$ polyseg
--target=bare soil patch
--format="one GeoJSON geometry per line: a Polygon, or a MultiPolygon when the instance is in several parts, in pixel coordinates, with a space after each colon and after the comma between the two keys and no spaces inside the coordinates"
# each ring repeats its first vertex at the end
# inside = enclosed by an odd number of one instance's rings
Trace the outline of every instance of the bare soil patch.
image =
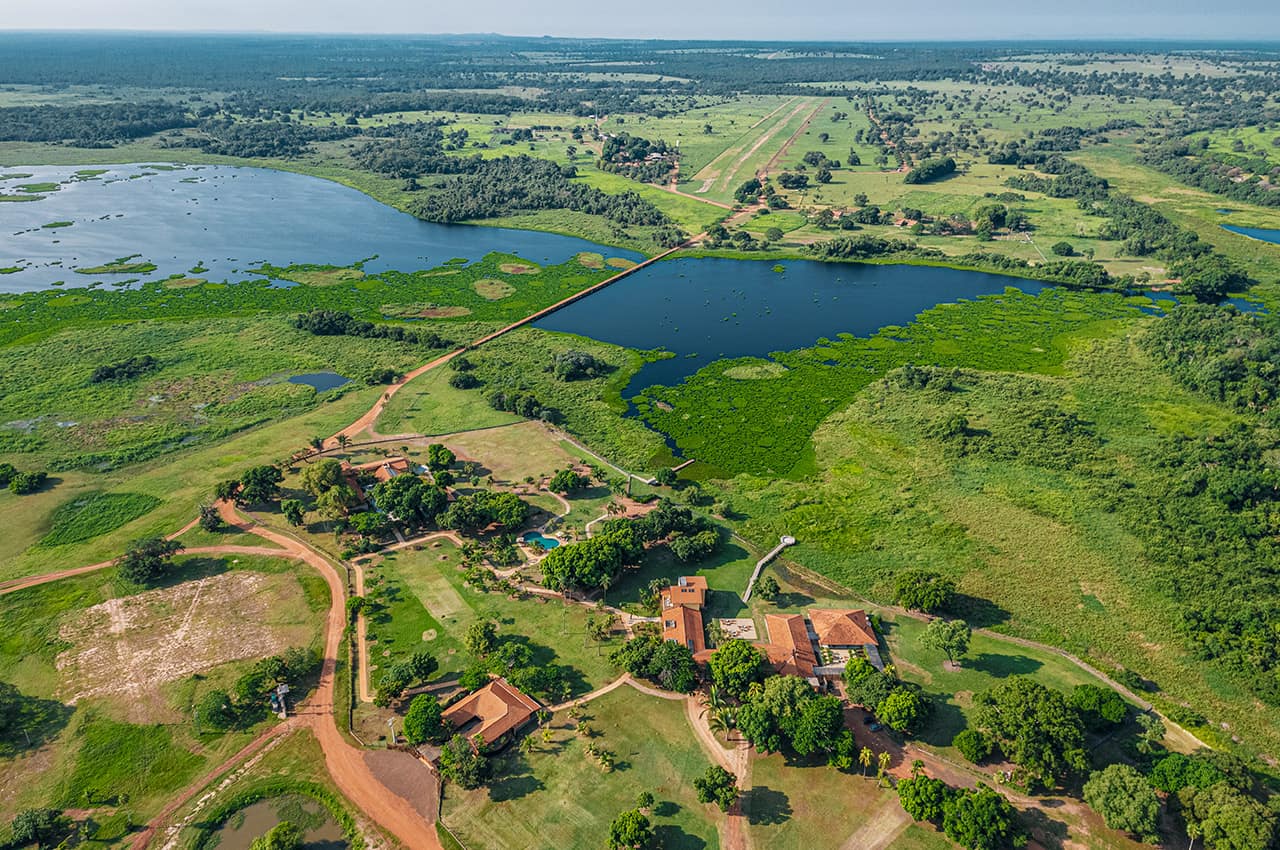
{"type": "Polygon", "coordinates": [[[604,268],[604,256],[598,253],[588,252],[582,252],[577,255],[578,262],[584,267],[598,270],[604,268]]]}
{"type": "Polygon", "coordinates": [[[525,263],[504,263],[499,266],[500,270],[505,273],[512,274],[535,274],[542,270],[537,265],[525,263]]]}
{"type": "Polygon", "coordinates": [[[472,311],[466,307],[454,305],[438,305],[426,304],[424,305],[383,305],[382,310],[384,315],[400,318],[451,318],[469,315],[472,311]]]}
{"type": "Polygon", "coordinates": [[[183,277],[164,281],[164,287],[168,289],[178,289],[193,288],[203,284],[207,281],[203,278],[193,277],[183,277]]]}
{"type": "Polygon", "coordinates": [[[472,284],[476,293],[487,300],[494,301],[508,297],[516,291],[513,285],[505,281],[494,279],[479,279],[472,284]]]}
{"type": "Polygon", "coordinates": [[[637,263],[625,258],[610,258],[605,262],[610,268],[622,270],[634,267],[637,263]]]}
{"type": "MultiPolygon", "coordinates": [[[[228,662],[274,655],[292,646],[308,643],[316,628],[307,622],[307,609],[299,582],[291,575],[270,575],[248,571],[223,573],[128,597],[112,599],[74,614],[61,626],[59,637],[72,646],[58,655],[55,664],[60,674],[59,697],[71,704],[88,697],[127,696],[131,714],[148,714],[147,704],[162,710],[159,686],[228,662]]],[[[146,719],[129,717],[136,722],[146,719]]]]}

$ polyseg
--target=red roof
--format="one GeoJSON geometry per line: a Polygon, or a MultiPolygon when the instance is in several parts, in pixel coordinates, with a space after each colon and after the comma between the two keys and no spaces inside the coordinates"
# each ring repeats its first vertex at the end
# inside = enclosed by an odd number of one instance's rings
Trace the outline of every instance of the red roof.
{"type": "Polygon", "coordinates": [[[814,669],[817,665],[817,657],[809,637],[804,617],[798,614],[788,615],[767,614],[765,618],[770,644],[759,645],[781,675],[795,675],[807,679],[814,677],[814,669]]]}
{"type": "Polygon", "coordinates": [[[485,686],[445,709],[442,716],[460,732],[470,738],[478,733],[486,744],[491,744],[507,733],[525,724],[540,708],[538,703],[502,678],[494,678],[485,686]]]}
{"type": "Polygon", "coordinates": [[[810,620],[816,633],[819,645],[836,647],[878,645],[877,638],[864,610],[855,610],[813,609],[808,612],[810,620]]]}
{"type": "Polygon", "coordinates": [[[673,641],[685,645],[695,654],[706,649],[702,615],[695,607],[681,605],[673,608],[665,608],[660,615],[662,622],[664,639],[673,641]]]}

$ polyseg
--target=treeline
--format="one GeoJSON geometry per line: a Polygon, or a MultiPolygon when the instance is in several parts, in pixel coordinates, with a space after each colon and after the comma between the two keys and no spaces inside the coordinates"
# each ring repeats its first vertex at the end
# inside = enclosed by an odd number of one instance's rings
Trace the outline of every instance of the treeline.
{"type": "Polygon", "coordinates": [[[601,216],[622,225],[665,226],[674,230],[670,219],[652,204],[632,191],[614,195],[572,180],[576,175],[575,168],[525,156],[492,159],[472,158],[448,158],[457,165],[456,177],[435,184],[431,193],[413,203],[409,211],[424,220],[448,223],[505,216],[521,212],[554,209],[564,209],[601,216]]]}
{"type": "MultiPolygon", "coordinates": [[[[1264,177],[1274,179],[1280,176],[1280,167],[1274,167],[1265,160],[1250,162],[1244,166],[1203,150],[1195,151],[1187,142],[1180,140],[1150,147],[1139,157],[1139,161],[1173,177],[1183,183],[1236,201],[1264,206],[1280,206],[1280,192],[1270,180],[1264,181],[1264,177]]],[[[1207,138],[1201,140],[1207,144],[1207,138]]]]}
{"type": "Polygon", "coordinates": [[[306,313],[297,315],[291,322],[293,327],[318,336],[352,336],[377,339],[384,339],[421,345],[430,348],[446,348],[453,344],[434,332],[410,330],[397,325],[379,324],[354,318],[349,312],[316,309],[306,313]]]}
{"type": "Polygon", "coordinates": [[[1079,150],[1084,140],[1099,137],[1110,131],[1132,128],[1139,125],[1129,119],[1112,119],[1097,127],[1087,128],[1068,126],[1031,131],[1026,138],[1007,142],[988,155],[988,161],[993,164],[1022,165],[1042,163],[1054,153],[1058,153],[1079,150]]]}
{"type": "Polygon", "coordinates": [[[199,148],[207,153],[248,158],[263,158],[270,157],[293,158],[306,152],[311,142],[326,141],[348,138],[361,132],[357,126],[314,126],[292,123],[270,122],[246,122],[221,120],[202,122],[200,126],[203,135],[183,140],[183,146],[199,148]]]}
{"type": "Polygon", "coordinates": [[[1016,174],[1006,179],[1005,185],[1019,191],[1034,191],[1056,198],[1072,198],[1092,200],[1100,200],[1108,197],[1109,185],[1105,179],[1095,176],[1085,168],[1059,155],[1052,155],[1038,162],[1039,170],[1054,176],[1044,177],[1034,174],[1016,174]]]}
{"type": "Polygon", "coordinates": [[[0,108],[0,141],[57,142],[65,141],[81,147],[109,147],[116,141],[141,137],[166,130],[192,125],[185,108],[172,104],[156,102],[139,104],[126,103],[74,106],[37,106],[0,108]]]}
{"type": "Polygon", "coordinates": [[[904,184],[918,184],[925,183],[940,179],[954,173],[956,169],[956,162],[951,156],[939,159],[930,159],[922,162],[907,173],[904,178],[904,184]]]}

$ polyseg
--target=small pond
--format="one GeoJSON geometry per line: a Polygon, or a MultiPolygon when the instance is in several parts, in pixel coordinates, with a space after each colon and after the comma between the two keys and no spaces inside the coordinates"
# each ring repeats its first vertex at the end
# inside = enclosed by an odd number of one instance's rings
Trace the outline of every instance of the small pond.
{"type": "Polygon", "coordinates": [[[321,804],[306,797],[290,795],[259,801],[233,814],[215,834],[209,848],[220,850],[247,850],[252,842],[283,821],[290,821],[303,832],[303,850],[347,850],[349,844],[339,826],[321,804]]]}
{"type": "Polygon", "coordinates": [[[1280,230],[1272,229],[1251,228],[1234,225],[1221,225],[1225,230],[1257,240],[1276,244],[1280,244],[1280,230]]]}
{"type": "Polygon", "coordinates": [[[333,372],[319,372],[295,375],[289,378],[288,382],[292,384],[307,385],[312,387],[318,392],[323,392],[337,388],[349,383],[350,379],[333,372]]]}
{"type": "Polygon", "coordinates": [[[544,535],[536,531],[525,532],[521,537],[521,541],[530,545],[536,544],[540,546],[545,550],[556,548],[562,544],[558,539],[544,535]]]}

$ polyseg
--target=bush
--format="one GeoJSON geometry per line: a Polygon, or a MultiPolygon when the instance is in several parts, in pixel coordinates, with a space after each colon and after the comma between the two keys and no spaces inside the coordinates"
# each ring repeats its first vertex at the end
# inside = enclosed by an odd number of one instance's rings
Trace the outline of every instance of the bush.
{"type": "Polygon", "coordinates": [[[1051,246],[1051,251],[1054,255],[1066,257],[1070,257],[1075,255],[1075,251],[1072,245],[1065,241],[1060,241],[1051,246]]]}
{"type": "Polygon", "coordinates": [[[952,745],[958,749],[965,758],[972,763],[979,764],[990,756],[992,749],[992,745],[989,739],[978,730],[966,729],[960,732],[953,738],[952,745]]]}

